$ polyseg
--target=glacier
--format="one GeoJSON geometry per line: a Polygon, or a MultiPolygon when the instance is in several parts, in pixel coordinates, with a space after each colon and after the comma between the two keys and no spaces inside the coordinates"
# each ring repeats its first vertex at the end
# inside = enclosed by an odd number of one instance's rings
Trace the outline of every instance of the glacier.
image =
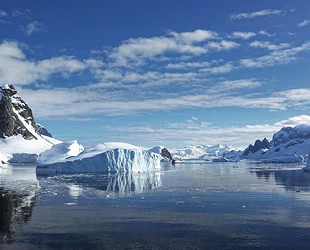
{"type": "MultiPolygon", "coordinates": [[[[78,173],[92,173],[96,172],[107,173],[107,172],[112,173],[146,172],[160,169],[160,162],[161,156],[158,154],[152,153],[130,144],[110,142],[111,143],[103,143],[96,145],[96,146],[86,150],[75,156],[67,156],[70,149],[65,147],[70,147],[70,143],[63,145],[53,147],[39,156],[37,164],[37,174],[78,173]]],[[[73,148],[79,147],[76,144],[73,148]]]]}

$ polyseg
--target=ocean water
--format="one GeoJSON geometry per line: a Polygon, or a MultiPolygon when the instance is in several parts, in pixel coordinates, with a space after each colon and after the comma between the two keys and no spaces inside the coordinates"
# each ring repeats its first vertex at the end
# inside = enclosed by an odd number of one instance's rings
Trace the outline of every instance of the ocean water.
{"type": "Polygon", "coordinates": [[[124,175],[94,174],[47,176],[37,176],[33,165],[4,166],[0,171],[0,249],[222,249],[310,249],[310,174],[302,172],[301,165],[258,164],[249,162],[231,163],[190,162],[173,166],[168,164],[162,166],[162,170],[156,173],[124,175]]]}

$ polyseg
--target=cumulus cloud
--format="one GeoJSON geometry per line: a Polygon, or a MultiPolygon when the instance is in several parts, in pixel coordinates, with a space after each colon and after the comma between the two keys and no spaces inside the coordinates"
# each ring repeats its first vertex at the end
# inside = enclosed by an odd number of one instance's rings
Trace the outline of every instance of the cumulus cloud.
{"type": "Polygon", "coordinates": [[[257,33],[260,35],[267,36],[268,37],[272,37],[276,35],[277,34],[273,33],[272,34],[268,32],[265,30],[261,30],[257,33]]]}
{"type": "Polygon", "coordinates": [[[300,28],[301,27],[308,26],[310,24],[310,20],[305,20],[299,23],[298,24],[297,26],[300,28]]]}
{"type": "Polygon", "coordinates": [[[276,126],[284,127],[285,126],[291,126],[293,127],[297,125],[304,124],[310,124],[310,116],[308,115],[301,115],[299,116],[295,116],[275,123],[276,126]]]}
{"type": "Polygon", "coordinates": [[[246,40],[252,37],[256,36],[256,33],[252,32],[242,32],[236,31],[238,32],[233,32],[233,34],[228,37],[233,38],[237,38],[246,40]]]}
{"type": "Polygon", "coordinates": [[[259,48],[266,48],[270,50],[277,50],[284,49],[290,47],[290,44],[288,43],[282,43],[278,45],[273,44],[268,41],[254,41],[250,43],[251,48],[252,47],[259,48]]]}
{"type": "Polygon", "coordinates": [[[43,81],[47,81],[52,74],[56,74],[58,73],[64,76],[68,76],[70,74],[84,70],[86,67],[85,63],[82,62],[72,56],[66,56],[56,57],[39,61],[34,61],[28,60],[22,49],[22,45],[14,41],[4,41],[0,46],[0,81],[3,83],[19,85],[25,85],[33,83],[39,80],[43,81]]]}
{"type": "Polygon", "coordinates": [[[286,14],[286,12],[282,10],[277,10],[265,9],[260,11],[252,12],[243,13],[233,14],[231,16],[231,20],[251,19],[254,18],[259,17],[270,16],[274,16],[274,15],[278,16],[282,16],[286,14]]]}
{"type": "Polygon", "coordinates": [[[210,51],[219,51],[230,50],[236,48],[240,46],[241,45],[233,41],[221,40],[223,41],[217,42],[209,42],[206,46],[206,48],[210,51]]]}
{"type": "Polygon", "coordinates": [[[137,62],[152,58],[163,54],[167,52],[196,55],[199,55],[207,52],[207,49],[199,43],[218,37],[216,32],[204,30],[197,30],[192,32],[182,32],[184,33],[171,32],[166,36],[155,37],[147,38],[132,38],[124,42],[119,46],[113,49],[112,53],[110,54],[110,58],[115,60],[118,65],[126,66],[128,62],[133,61],[137,62]]]}

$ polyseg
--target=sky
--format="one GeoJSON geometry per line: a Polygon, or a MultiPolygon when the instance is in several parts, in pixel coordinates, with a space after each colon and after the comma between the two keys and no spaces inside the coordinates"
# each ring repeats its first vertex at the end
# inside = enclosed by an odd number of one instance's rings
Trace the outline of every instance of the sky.
{"type": "Polygon", "coordinates": [[[0,84],[12,84],[32,109],[37,122],[45,126],[55,138],[66,141],[76,139],[87,147],[101,142],[120,141],[148,148],[157,145],[163,145],[169,148],[181,148],[187,145],[231,144],[238,148],[243,148],[257,139],[272,139],[272,135],[283,126],[294,126],[310,122],[310,0],[295,1],[275,0],[250,1],[244,0],[191,1],[177,0],[156,1],[144,0],[135,1],[105,0],[30,1],[2,0],[0,4],[0,84]]]}

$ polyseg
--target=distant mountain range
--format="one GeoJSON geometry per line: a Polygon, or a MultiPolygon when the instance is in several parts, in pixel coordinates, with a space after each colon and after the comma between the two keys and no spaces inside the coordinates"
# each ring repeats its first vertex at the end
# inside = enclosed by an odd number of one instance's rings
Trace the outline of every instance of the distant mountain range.
{"type": "Polygon", "coordinates": [[[182,149],[173,149],[171,150],[172,156],[173,158],[192,159],[197,159],[210,160],[213,158],[223,157],[223,154],[228,153],[232,151],[235,151],[235,148],[231,145],[227,145],[217,144],[215,145],[196,145],[188,146],[182,149]]]}
{"type": "Polygon", "coordinates": [[[223,144],[209,145],[196,145],[188,146],[182,149],[171,149],[172,158],[193,159],[213,160],[216,161],[222,159],[223,161],[228,160],[251,159],[265,162],[282,163],[294,163],[307,161],[310,139],[310,125],[302,124],[295,127],[283,127],[281,130],[274,134],[271,141],[265,138],[262,140],[256,140],[254,144],[250,144],[245,150],[237,150],[231,145],[223,144]]]}
{"type": "Polygon", "coordinates": [[[262,141],[258,140],[254,143],[254,147],[251,143],[243,152],[241,157],[245,159],[255,159],[262,160],[268,162],[268,161],[277,163],[278,162],[301,162],[308,157],[309,146],[310,140],[310,125],[305,124],[301,124],[294,127],[283,127],[281,130],[274,134],[272,140],[269,142],[266,138],[262,141]]]}

